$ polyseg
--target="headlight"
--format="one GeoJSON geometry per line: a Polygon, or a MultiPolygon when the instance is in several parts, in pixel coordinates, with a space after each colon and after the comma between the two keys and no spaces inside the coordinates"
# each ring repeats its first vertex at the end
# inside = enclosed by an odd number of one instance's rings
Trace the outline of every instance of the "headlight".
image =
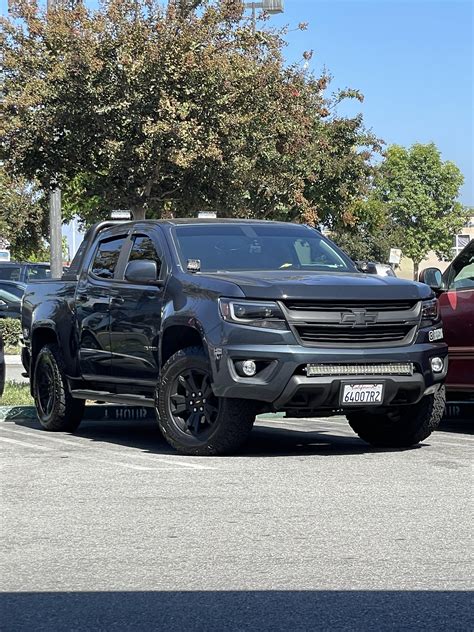
{"type": "Polygon", "coordinates": [[[438,299],[435,298],[427,301],[423,301],[422,305],[421,322],[421,326],[428,326],[439,321],[439,314],[438,299]]]}
{"type": "Polygon", "coordinates": [[[255,302],[243,300],[220,298],[219,303],[220,313],[225,321],[237,324],[258,327],[284,330],[288,329],[284,316],[279,306],[274,302],[255,302]]]}

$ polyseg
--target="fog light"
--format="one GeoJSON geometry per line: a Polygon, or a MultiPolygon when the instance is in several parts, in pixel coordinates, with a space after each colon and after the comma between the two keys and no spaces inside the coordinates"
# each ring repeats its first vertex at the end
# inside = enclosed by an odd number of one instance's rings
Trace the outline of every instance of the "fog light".
{"type": "Polygon", "coordinates": [[[253,376],[256,374],[257,368],[255,361],[251,360],[247,360],[242,363],[242,370],[245,375],[249,377],[253,376]]]}
{"type": "Polygon", "coordinates": [[[432,358],[431,359],[431,368],[434,373],[439,373],[443,371],[444,365],[443,359],[438,357],[434,357],[432,358]]]}

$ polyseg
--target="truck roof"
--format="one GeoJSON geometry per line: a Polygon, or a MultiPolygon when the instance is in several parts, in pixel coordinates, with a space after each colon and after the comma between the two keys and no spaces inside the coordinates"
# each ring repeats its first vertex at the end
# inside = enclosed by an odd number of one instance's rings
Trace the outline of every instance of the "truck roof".
{"type": "Polygon", "coordinates": [[[171,219],[154,219],[130,220],[115,222],[117,225],[138,224],[182,225],[193,224],[270,224],[268,223],[284,226],[292,225],[301,226],[301,224],[296,224],[293,222],[287,222],[270,220],[250,219],[226,218],[175,218],[171,219]]]}

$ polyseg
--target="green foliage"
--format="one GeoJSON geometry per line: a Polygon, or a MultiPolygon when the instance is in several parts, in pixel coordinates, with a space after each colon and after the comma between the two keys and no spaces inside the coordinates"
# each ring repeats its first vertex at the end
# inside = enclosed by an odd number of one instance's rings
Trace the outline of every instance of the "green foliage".
{"type": "Polygon", "coordinates": [[[434,144],[415,144],[409,149],[397,145],[389,146],[385,159],[381,165],[376,184],[375,196],[384,206],[386,211],[403,235],[403,240],[400,244],[404,255],[412,259],[414,263],[416,279],[419,264],[430,251],[435,251],[439,257],[450,257],[453,237],[465,223],[467,215],[466,209],[457,201],[463,177],[458,167],[450,161],[442,162],[439,150],[434,144]]]}
{"type": "Polygon", "coordinates": [[[453,238],[465,223],[468,213],[457,200],[463,177],[458,167],[451,162],[441,160],[440,153],[434,144],[415,144],[409,149],[396,145],[390,146],[386,152],[385,158],[376,170],[370,194],[364,199],[356,201],[342,217],[335,227],[332,237],[354,258],[387,262],[390,248],[395,247],[401,248],[404,256],[414,260],[414,275],[416,279],[419,264],[430,251],[435,251],[439,257],[450,258],[453,238]]]}
{"type": "Polygon", "coordinates": [[[388,263],[390,247],[398,247],[403,243],[400,231],[388,214],[384,204],[372,194],[368,199],[356,201],[351,207],[347,219],[348,223],[339,223],[331,234],[331,238],[355,260],[377,261],[384,263],[388,263]]]}
{"type": "Polygon", "coordinates": [[[48,228],[48,215],[44,196],[38,188],[21,177],[12,177],[5,168],[0,166],[0,237],[9,240],[12,259],[21,260],[27,260],[41,251],[48,228]]]}
{"type": "Polygon", "coordinates": [[[29,384],[18,383],[13,381],[7,381],[5,385],[5,389],[2,397],[0,403],[3,406],[32,406],[34,403],[30,391],[29,384]]]}
{"type": "Polygon", "coordinates": [[[21,331],[21,325],[20,320],[16,319],[8,318],[2,318],[0,321],[0,334],[3,339],[5,347],[10,346],[14,347],[18,345],[20,341],[21,331]]]}
{"type": "Polygon", "coordinates": [[[349,89],[328,97],[329,75],[316,77],[299,65],[285,66],[282,54],[286,30],[273,30],[263,22],[254,35],[240,0],[170,0],[166,6],[158,0],[105,0],[98,10],[88,10],[83,3],[55,3],[46,16],[35,0],[11,0],[11,17],[3,20],[5,116],[0,124],[3,141],[3,158],[21,175],[39,180],[44,188],[60,184],[67,217],[77,213],[87,224],[107,215],[112,208],[132,208],[135,217],[195,215],[198,210],[212,209],[222,216],[273,218],[332,224],[366,190],[371,172],[370,155],[379,149],[379,142],[364,130],[361,117],[349,118],[338,116],[336,108],[343,98],[363,99],[358,91],[349,89]]]}

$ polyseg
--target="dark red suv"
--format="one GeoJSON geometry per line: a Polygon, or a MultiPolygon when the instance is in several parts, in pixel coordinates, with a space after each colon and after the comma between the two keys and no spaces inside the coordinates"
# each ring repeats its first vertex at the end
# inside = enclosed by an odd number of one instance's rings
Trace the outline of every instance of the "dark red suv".
{"type": "Polygon", "coordinates": [[[428,268],[420,273],[420,281],[424,282],[431,286],[438,294],[443,323],[444,337],[449,347],[449,369],[446,381],[446,387],[449,399],[474,400],[474,240],[471,240],[461,253],[457,256],[443,274],[436,268],[428,268]]]}

